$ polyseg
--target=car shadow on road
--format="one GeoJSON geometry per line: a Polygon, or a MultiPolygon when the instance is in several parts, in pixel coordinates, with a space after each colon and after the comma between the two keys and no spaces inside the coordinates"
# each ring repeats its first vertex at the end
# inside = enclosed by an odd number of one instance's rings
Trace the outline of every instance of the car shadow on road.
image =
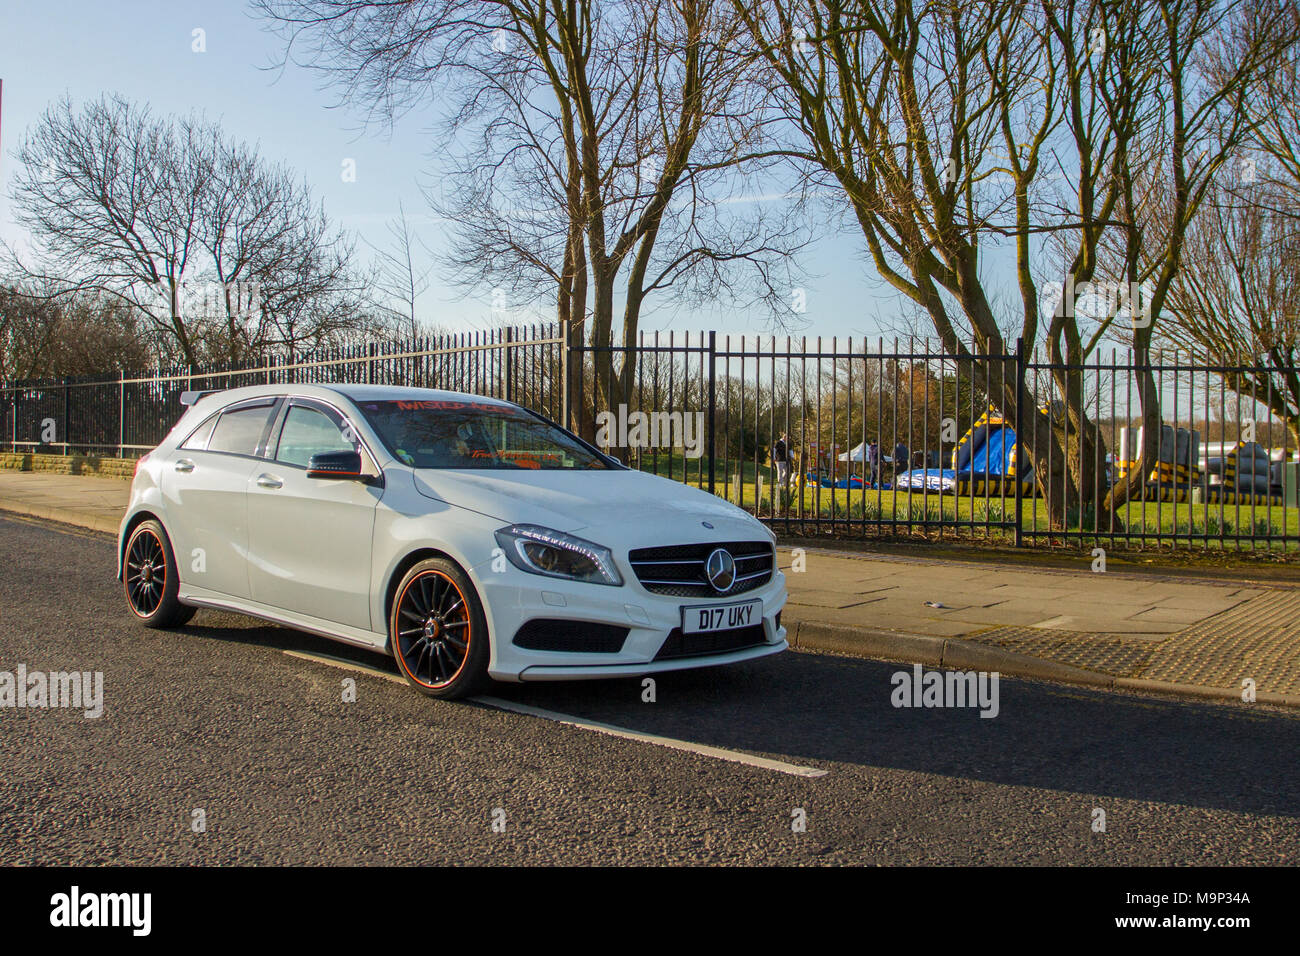
{"type": "Polygon", "coordinates": [[[185,635],[200,639],[209,639],[252,646],[260,646],[279,651],[291,651],[342,658],[373,666],[392,665],[393,673],[397,671],[390,658],[336,641],[232,612],[221,612],[204,609],[183,629],[185,635]]]}
{"type": "Polygon", "coordinates": [[[911,665],[802,653],[788,653],[749,664],[657,675],[654,703],[644,702],[641,680],[501,686],[494,693],[508,699],[652,733],[824,767],[834,763],[903,770],[1017,786],[1253,813],[1300,816],[1300,775],[1291,756],[1300,751],[1300,714],[1089,690],[1026,680],[1000,680],[998,716],[983,719],[974,708],[897,708],[892,705],[893,675],[911,665]]]}
{"type": "MultiPolygon", "coordinates": [[[[982,718],[977,708],[899,708],[892,706],[893,675],[912,665],[792,652],[750,663],[654,675],[654,702],[648,702],[642,678],[493,685],[490,694],[511,701],[639,731],[831,769],[835,764],[900,770],[1007,785],[1240,812],[1300,817],[1300,772],[1292,756],[1300,751],[1300,714],[1233,704],[1208,704],[1011,679],[1000,679],[997,717],[982,718]]],[[[205,612],[186,629],[193,636],[337,658],[397,675],[392,658],[236,615],[205,612]]],[[[429,707],[474,706],[429,700],[429,707]]]]}

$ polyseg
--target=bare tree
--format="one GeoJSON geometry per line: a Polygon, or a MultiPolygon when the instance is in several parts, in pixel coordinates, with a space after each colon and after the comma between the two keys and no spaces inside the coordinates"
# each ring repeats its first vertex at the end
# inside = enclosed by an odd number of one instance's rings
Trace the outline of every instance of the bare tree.
{"type": "Polygon", "coordinates": [[[352,245],[332,226],[306,186],[244,145],[228,139],[217,126],[195,118],[161,119],[115,95],[77,108],[66,98],[46,111],[18,152],[22,164],[12,191],[16,219],[33,237],[34,262],[10,246],[4,249],[14,271],[54,298],[86,290],[118,299],[140,314],[176,356],[192,365],[208,359],[238,361],[272,347],[293,348],[319,341],[348,326],[361,283],[350,271],[352,245]]]}
{"type": "Polygon", "coordinates": [[[28,296],[16,287],[0,285],[0,382],[10,382],[39,377],[56,331],[55,305],[47,299],[28,296]]]}
{"type": "MultiPolygon", "coordinates": [[[[722,0],[654,0],[581,4],[539,0],[425,0],[399,5],[357,0],[257,0],[256,6],[283,30],[290,54],[330,72],[351,101],[369,106],[385,121],[434,96],[449,109],[450,172],[434,205],[456,223],[451,273],[472,289],[491,289],[511,303],[553,302],[575,343],[595,345],[595,400],[607,408],[627,399],[635,366],[631,359],[647,298],[672,287],[682,303],[719,296],[776,299],[787,287],[777,277],[799,244],[791,216],[774,217],[724,201],[736,195],[741,160],[759,160],[765,110],[749,78],[749,61],[732,55],[738,24],[722,0]]],[[[576,413],[584,404],[575,391],[569,403],[576,413]]],[[[589,414],[578,425],[589,434],[594,427],[589,414]]]]}
{"type": "MultiPolygon", "coordinates": [[[[1166,308],[1170,319],[1160,328],[1160,341],[1187,351],[1203,362],[1224,367],[1223,382],[1250,404],[1258,403],[1280,418],[1300,448],[1300,308],[1294,299],[1300,284],[1300,158],[1296,151],[1300,135],[1300,105],[1295,94],[1300,76],[1300,54],[1293,48],[1271,62],[1249,104],[1252,111],[1251,131],[1239,157],[1221,173],[1206,197],[1204,211],[1188,232],[1183,257],[1186,265],[1173,281],[1166,308]]],[[[1250,35],[1230,35],[1211,61],[1211,69],[1220,74],[1229,72],[1250,35]]],[[[1294,30],[1300,9],[1290,2],[1288,17],[1272,24],[1273,29],[1294,30]]]]}
{"type": "Polygon", "coordinates": [[[416,234],[405,212],[403,204],[399,202],[398,216],[387,223],[388,242],[384,244],[367,243],[376,256],[376,274],[375,289],[383,298],[383,307],[393,314],[395,330],[404,337],[413,339],[430,328],[418,315],[417,301],[430,287],[434,267],[430,261],[427,248],[416,234]]]}
{"type": "Polygon", "coordinates": [[[1294,298],[1300,285],[1300,253],[1294,220],[1270,212],[1268,207],[1281,197],[1264,197],[1261,183],[1261,203],[1241,203],[1217,191],[1187,237],[1185,256],[1188,265],[1176,278],[1167,303],[1168,320],[1161,328],[1161,342],[1182,349],[1204,363],[1222,367],[1225,385],[1249,401],[1259,403],[1281,419],[1300,448],[1300,310],[1294,298]]]}
{"type": "Polygon", "coordinates": [[[119,299],[88,293],[51,298],[38,292],[33,294],[17,287],[0,285],[0,382],[84,376],[106,372],[140,369],[148,364],[153,349],[141,329],[138,316],[119,299]]]}
{"type": "MultiPolygon", "coordinates": [[[[844,193],[879,275],[927,314],[946,349],[989,371],[1008,414],[1017,410],[1013,370],[998,359],[1013,349],[1004,332],[1008,320],[1027,345],[1045,344],[1064,416],[1022,408],[1042,460],[1034,463],[1041,484],[1062,490],[1047,499],[1053,525],[1062,526],[1070,508],[1097,508],[1099,525],[1109,524],[1132,488],[1123,484],[1108,491],[1099,474],[1098,430],[1087,420],[1081,377],[1064,369],[1081,363],[1128,319],[1137,356],[1144,421],[1153,427],[1160,422],[1159,396],[1149,371],[1148,347],[1181,259],[1183,239],[1217,170],[1231,159],[1251,127],[1250,99],[1270,61],[1294,37],[1247,27],[1252,22],[1279,16],[1275,9],[1206,0],[1113,0],[1073,3],[990,0],[978,4],[805,0],[734,0],[771,75],[770,89],[803,138],[789,151],[844,193]],[[1145,284],[1146,296],[1116,295],[1103,313],[1076,309],[1079,290],[1100,280],[1126,291],[1145,284]],[[1207,71],[1206,59],[1229,27],[1250,36],[1227,73],[1207,71]],[[1011,261],[1018,302],[1010,316],[996,309],[997,257],[1011,261]],[[1170,208],[1165,229],[1147,223],[1149,205],[1163,196],[1170,208]],[[1062,290],[1055,305],[1043,309],[1049,280],[1062,290]]],[[[1148,427],[1144,461],[1154,459],[1159,428],[1148,427]]]]}
{"type": "Polygon", "coordinates": [[[177,145],[174,131],[119,97],[106,97],[77,111],[67,98],[48,109],[18,151],[21,166],[11,192],[16,221],[30,231],[41,259],[41,268],[29,268],[18,262],[19,272],[59,291],[97,289],[121,299],[147,316],[156,328],[171,335],[187,360],[195,361],[194,344],[181,311],[182,286],[196,253],[196,232],[200,206],[197,169],[176,166],[177,145]],[[61,283],[59,276],[76,277],[61,283]]]}

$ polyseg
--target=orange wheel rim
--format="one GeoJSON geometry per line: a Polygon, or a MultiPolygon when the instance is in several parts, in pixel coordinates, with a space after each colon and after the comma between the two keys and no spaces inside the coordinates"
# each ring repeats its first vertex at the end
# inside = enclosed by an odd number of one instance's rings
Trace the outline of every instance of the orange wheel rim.
{"type": "Polygon", "coordinates": [[[465,596],[454,580],[441,571],[429,570],[416,575],[405,585],[394,604],[392,627],[398,663],[407,677],[422,687],[438,689],[449,685],[464,670],[472,637],[472,625],[465,596]]]}
{"type": "Polygon", "coordinates": [[[124,585],[128,602],[132,610],[138,617],[147,619],[155,613],[162,602],[166,587],[166,558],[161,539],[149,528],[141,528],[134,533],[127,546],[124,579],[124,585]]]}

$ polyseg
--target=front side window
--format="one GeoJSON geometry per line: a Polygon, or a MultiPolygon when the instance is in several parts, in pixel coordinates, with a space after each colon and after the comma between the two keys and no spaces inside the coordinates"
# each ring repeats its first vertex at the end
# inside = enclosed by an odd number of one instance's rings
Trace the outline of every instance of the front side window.
{"type": "Polygon", "coordinates": [[[393,455],[411,467],[438,469],[538,469],[552,470],[611,469],[610,463],[568,433],[513,406],[467,400],[394,400],[357,403],[363,414],[393,455]]]}
{"type": "Polygon", "coordinates": [[[323,411],[306,405],[294,405],[289,408],[282,427],[275,457],[277,461],[306,468],[312,456],[322,453],[359,450],[359,443],[344,432],[343,427],[323,411]]]}
{"type": "Polygon", "coordinates": [[[255,455],[258,444],[265,429],[272,403],[234,408],[222,412],[208,442],[207,450],[211,452],[221,452],[251,456],[255,455]]]}

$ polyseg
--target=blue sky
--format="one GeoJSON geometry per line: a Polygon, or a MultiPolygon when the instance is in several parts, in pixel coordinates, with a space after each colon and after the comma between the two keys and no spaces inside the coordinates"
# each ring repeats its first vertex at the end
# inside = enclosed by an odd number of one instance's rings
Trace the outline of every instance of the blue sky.
{"type": "MultiPolygon", "coordinates": [[[[403,204],[419,235],[437,253],[445,227],[428,212],[419,186],[438,178],[437,140],[430,130],[436,116],[408,115],[391,131],[362,130],[360,113],[334,108],[335,93],[320,89],[320,77],[299,68],[274,69],[281,41],[264,31],[240,0],[7,0],[0,18],[0,78],[4,80],[0,160],[0,235],[11,242],[23,238],[9,210],[9,190],[21,138],[49,104],[66,93],[78,104],[110,91],[149,105],[157,115],[201,111],[235,136],[257,144],[266,157],[288,163],[308,181],[335,221],[360,237],[382,245],[387,237],[385,225],[403,204]],[[356,160],[356,182],[343,182],[343,160],[356,160]],[[206,52],[193,52],[194,30],[203,30],[206,52]]],[[[898,297],[879,280],[861,255],[862,242],[853,232],[827,232],[806,254],[805,264],[816,273],[804,281],[807,305],[803,334],[831,336],[891,334],[898,326],[898,297]]],[[[486,291],[466,298],[436,275],[421,303],[422,317],[452,329],[479,329],[501,324],[486,291]]],[[[671,315],[660,309],[643,326],[692,331],[710,328],[726,333],[769,331],[762,317],[729,309],[671,315]]],[[[523,322],[546,318],[540,313],[516,315],[523,322]]]]}

